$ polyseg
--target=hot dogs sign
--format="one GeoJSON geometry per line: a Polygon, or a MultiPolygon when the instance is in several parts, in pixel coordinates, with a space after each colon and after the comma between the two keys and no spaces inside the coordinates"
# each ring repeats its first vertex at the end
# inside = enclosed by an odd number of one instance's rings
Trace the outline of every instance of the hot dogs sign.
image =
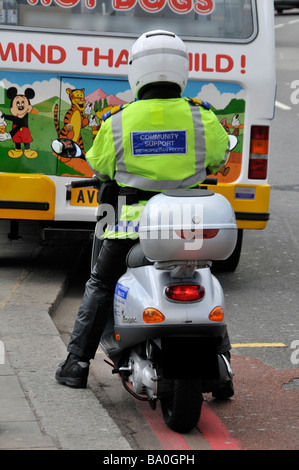
{"type": "MultiPolygon", "coordinates": [[[[132,9],[138,4],[142,9],[148,13],[155,13],[161,11],[167,5],[174,12],[178,14],[185,14],[193,11],[198,14],[205,15],[213,13],[215,1],[213,0],[183,0],[185,1],[177,0],[111,0],[112,4],[111,5],[115,11],[127,11],[132,9]]],[[[97,0],[54,0],[55,4],[64,8],[72,8],[81,3],[84,4],[87,9],[94,9],[97,5],[97,0]]],[[[52,3],[52,0],[40,0],[41,5],[48,6],[52,3]]],[[[27,0],[27,3],[32,6],[37,5],[39,0],[27,0]]]]}

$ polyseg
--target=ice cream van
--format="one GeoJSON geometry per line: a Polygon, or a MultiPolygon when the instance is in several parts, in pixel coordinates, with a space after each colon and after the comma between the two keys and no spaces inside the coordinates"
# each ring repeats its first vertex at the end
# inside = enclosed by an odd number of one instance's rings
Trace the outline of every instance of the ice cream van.
{"type": "Polygon", "coordinates": [[[141,33],[154,29],[164,29],[175,32],[186,42],[189,55],[189,80],[183,95],[207,101],[227,132],[236,136],[237,142],[225,167],[210,178],[217,179],[217,185],[208,188],[225,196],[234,207],[239,233],[237,249],[227,264],[231,270],[236,267],[241,250],[243,229],[265,229],[269,218],[270,187],[268,183],[268,167],[271,162],[269,143],[271,123],[273,118],[276,82],[275,69],[274,13],[273,0],[23,0],[15,2],[0,2],[0,219],[7,219],[16,224],[18,220],[39,220],[44,228],[71,230],[94,227],[97,202],[96,190],[91,188],[66,189],[66,183],[77,178],[86,178],[93,174],[84,158],[62,158],[51,150],[51,142],[58,137],[72,138],[86,153],[101,126],[103,114],[117,106],[133,100],[127,77],[128,54],[132,44],[141,33]]]}

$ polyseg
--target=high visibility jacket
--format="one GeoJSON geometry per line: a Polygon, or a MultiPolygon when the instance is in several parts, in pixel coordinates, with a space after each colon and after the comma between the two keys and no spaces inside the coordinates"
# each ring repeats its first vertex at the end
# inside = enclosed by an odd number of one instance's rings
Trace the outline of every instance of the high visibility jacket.
{"type": "MultiPolygon", "coordinates": [[[[229,139],[225,130],[209,107],[198,100],[185,98],[172,98],[170,99],[153,99],[136,101],[125,106],[117,112],[112,113],[104,120],[91,148],[86,155],[87,160],[97,176],[104,181],[115,179],[119,186],[128,186],[148,191],[150,190],[158,192],[171,189],[180,189],[193,187],[204,180],[206,176],[206,167],[212,173],[217,172],[226,163],[229,153],[229,139]]],[[[138,236],[136,226],[133,231],[123,229],[121,238],[134,236],[138,236]]],[[[133,215],[131,221],[136,219],[133,215]]]]}

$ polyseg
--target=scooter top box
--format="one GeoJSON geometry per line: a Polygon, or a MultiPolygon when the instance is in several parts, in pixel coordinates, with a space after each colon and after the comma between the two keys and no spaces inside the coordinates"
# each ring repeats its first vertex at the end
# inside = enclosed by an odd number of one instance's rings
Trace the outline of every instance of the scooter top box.
{"type": "Polygon", "coordinates": [[[139,226],[140,243],[145,256],[152,261],[195,260],[223,260],[228,258],[235,248],[237,237],[237,228],[235,216],[232,206],[226,198],[212,191],[201,189],[187,189],[185,190],[166,191],[151,198],[143,210],[139,226]]]}

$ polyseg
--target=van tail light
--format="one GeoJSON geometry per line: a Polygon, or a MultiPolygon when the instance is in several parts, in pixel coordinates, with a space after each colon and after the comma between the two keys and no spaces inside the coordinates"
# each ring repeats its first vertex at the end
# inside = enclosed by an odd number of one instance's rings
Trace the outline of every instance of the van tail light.
{"type": "Polygon", "coordinates": [[[174,285],[166,287],[165,291],[165,295],[171,300],[176,301],[186,302],[199,300],[203,298],[205,294],[205,290],[203,286],[197,285],[182,284],[178,285],[174,285]]]}
{"type": "Polygon", "coordinates": [[[248,179],[266,179],[267,177],[268,160],[269,140],[269,126],[256,126],[251,126],[250,153],[249,160],[248,179]]]}

